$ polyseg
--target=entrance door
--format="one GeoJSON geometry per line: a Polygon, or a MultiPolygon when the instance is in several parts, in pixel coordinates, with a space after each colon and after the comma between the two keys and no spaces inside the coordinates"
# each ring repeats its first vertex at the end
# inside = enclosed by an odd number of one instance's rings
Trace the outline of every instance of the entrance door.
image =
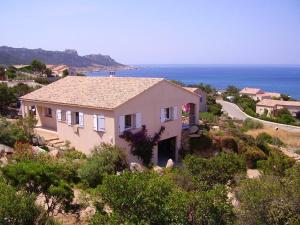
{"type": "Polygon", "coordinates": [[[171,159],[174,161],[175,161],[176,147],[176,137],[172,137],[158,142],[158,165],[164,167],[169,159],[171,159]]]}

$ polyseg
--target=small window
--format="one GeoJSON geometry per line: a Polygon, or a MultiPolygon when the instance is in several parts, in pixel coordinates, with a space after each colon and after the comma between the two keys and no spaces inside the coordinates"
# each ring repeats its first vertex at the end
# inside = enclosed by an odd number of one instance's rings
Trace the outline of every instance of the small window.
{"type": "Polygon", "coordinates": [[[132,128],[132,115],[125,115],[125,129],[128,129],[132,128]]]}
{"type": "Polygon", "coordinates": [[[46,108],[46,114],[44,114],[48,117],[52,117],[52,109],[50,108],[46,108]]]}
{"type": "Polygon", "coordinates": [[[200,103],[202,103],[203,99],[201,95],[200,98],[200,103]]]}
{"type": "Polygon", "coordinates": [[[79,124],[79,112],[75,112],[75,124],[79,124]]]}
{"type": "Polygon", "coordinates": [[[171,110],[172,112],[171,108],[165,108],[165,120],[171,120],[172,118],[172,113],[171,110]]]}

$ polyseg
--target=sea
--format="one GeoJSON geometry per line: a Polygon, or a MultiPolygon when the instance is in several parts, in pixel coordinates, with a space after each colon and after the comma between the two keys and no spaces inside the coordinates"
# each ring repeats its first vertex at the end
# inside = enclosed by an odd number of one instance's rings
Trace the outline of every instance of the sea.
{"type": "MultiPolygon", "coordinates": [[[[240,65],[159,65],[134,65],[135,69],[116,71],[116,76],[133,77],[163,77],[170,80],[178,80],[188,85],[191,84],[197,84],[201,83],[210,85],[218,90],[224,90],[229,85],[233,85],[239,88],[250,87],[260,88],[266,91],[283,93],[291,96],[296,99],[300,100],[300,65],[240,65]]],[[[108,76],[108,71],[87,72],[87,76],[108,76]]]]}

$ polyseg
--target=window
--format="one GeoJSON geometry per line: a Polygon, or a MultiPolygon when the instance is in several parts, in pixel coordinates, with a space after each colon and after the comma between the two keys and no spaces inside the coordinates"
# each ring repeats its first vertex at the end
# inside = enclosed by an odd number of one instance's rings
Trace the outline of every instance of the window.
{"type": "Polygon", "coordinates": [[[66,121],[66,111],[65,110],[61,110],[61,121],[66,121]]]}
{"type": "Polygon", "coordinates": [[[142,115],[139,111],[138,113],[132,114],[123,115],[119,116],[118,123],[119,121],[119,130],[121,134],[124,130],[133,129],[138,129],[142,127],[142,115]]]}
{"type": "Polygon", "coordinates": [[[172,107],[164,108],[161,108],[161,113],[160,118],[162,123],[167,122],[165,121],[177,120],[178,118],[178,107],[176,106],[172,107]]]}
{"type": "Polygon", "coordinates": [[[200,103],[202,103],[203,99],[202,95],[201,97],[200,95],[200,103]]]}
{"type": "Polygon", "coordinates": [[[165,116],[165,121],[170,120],[172,119],[172,115],[171,111],[172,113],[172,108],[166,108],[164,109],[165,111],[164,110],[165,116]]]}
{"type": "Polygon", "coordinates": [[[125,129],[128,129],[133,128],[133,115],[125,115],[125,129]]]}
{"type": "Polygon", "coordinates": [[[46,115],[48,117],[52,117],[52,109],[50,108],[46,108],[45,116],[46,115]]]}
{"type": "Polygon", "coordinates": [[[79,112],[75,112],[75,124],[79,124],[79,112]]]}

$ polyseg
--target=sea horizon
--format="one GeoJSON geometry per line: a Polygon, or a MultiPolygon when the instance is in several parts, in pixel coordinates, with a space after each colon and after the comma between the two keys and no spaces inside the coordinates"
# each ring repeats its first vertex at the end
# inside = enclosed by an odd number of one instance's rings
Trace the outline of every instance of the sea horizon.
{"type": "MultiPolygon", "coordinates": [[[[266,91],[274,92],[278,92],[292,96],[293,98],[300,99],[300,65],[296,64],[133,64],[136,69],[124,70],[120,70],[116,71],[116,76],[161,77],[171,80],[178,80],[188,85],[201,83],[208,84],[217,89],[222,90],[231,85],[237,86],[238,88],[251,87],[255,87],[260,88],[266,91]]],[[[87,72],[87,76],[107,76],[109,72],[105,71],[87,72]]]]}

